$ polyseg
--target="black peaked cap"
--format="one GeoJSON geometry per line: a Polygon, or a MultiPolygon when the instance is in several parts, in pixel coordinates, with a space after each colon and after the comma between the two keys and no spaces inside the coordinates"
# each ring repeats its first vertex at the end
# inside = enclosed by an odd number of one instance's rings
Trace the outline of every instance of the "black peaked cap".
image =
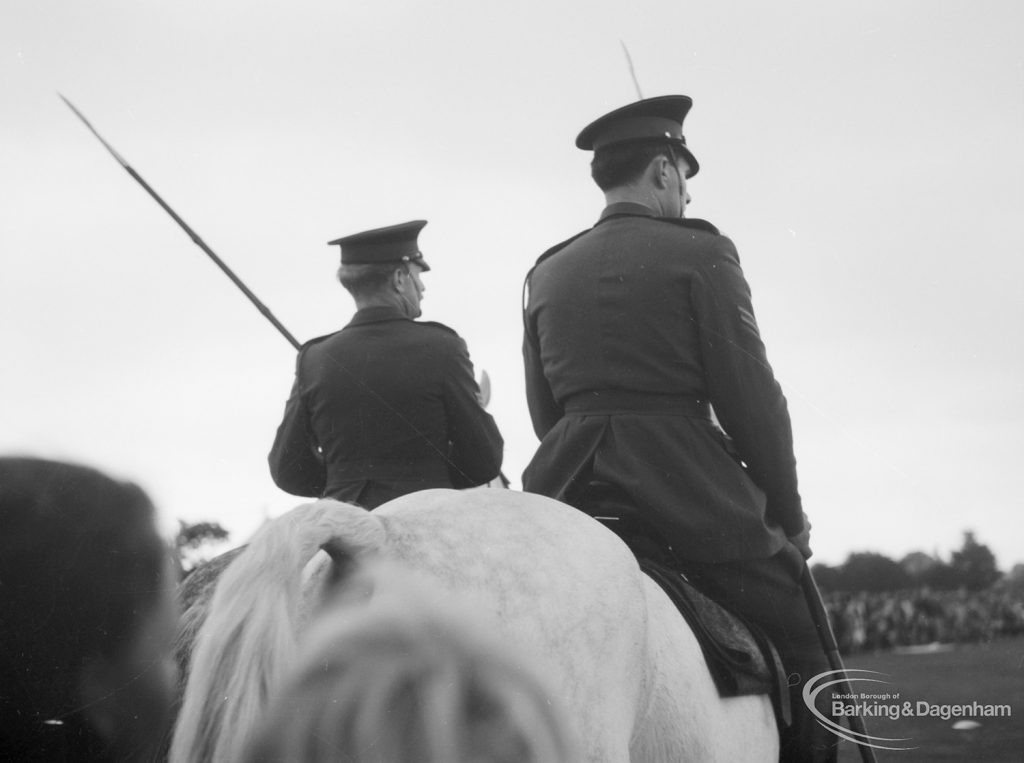
{"type": "Polygon", "coordinates": [[[599,151],[606,147],[619,144],[637,142],[663,142],[679,150],[689,164],[688,178],[694,176],[699,169],[699,164],[687,146],[682,130],[684,120],[692,105],[692,99],[684,95],[669,95],[644,99],[616,109],[600,117],[585,127],[576,138],[576,146],[581,149],[599,151]]]}
{"type": "Polygon", "coordinates": [[[424,220],[416,220],[394,225],[364,231],[330,241],[328,245],[339,245],[341,249],[341,265],[410,262],[415,263],[424,271],[430,270],[418,247],[418,234],[428,222],[424,220]]]}

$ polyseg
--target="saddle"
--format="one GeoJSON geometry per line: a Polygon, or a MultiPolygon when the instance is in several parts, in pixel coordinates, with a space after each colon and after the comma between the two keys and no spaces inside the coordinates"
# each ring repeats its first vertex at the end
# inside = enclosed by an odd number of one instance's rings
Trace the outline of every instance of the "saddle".
{"type": "Polygon", "coordinates": [[[662,588],[687,622],[697,639],[720,697],[730,697],[754,694],[769,694],[781,729],[791,724],[791,712],[786,673],[775,648],[761,629],[704,595],[679,572],[649,559],[638,558],[640,569],[662,588]]]}
{"type": "Polygon", "coordinates": [[[677,567],[675,555],[665,542],[661,541],[645,519],[615,486],[599,482],[591,482],[577,499],[575,505],[619,535],[636,557],[642,571],[662,588],[687,622],[698,640],[713,680],[721,697],[768,694],[772,700],[780,730],[791,724],[791,712],[787,675],[775,647],[761,629],[698,590],[677,567]]]}

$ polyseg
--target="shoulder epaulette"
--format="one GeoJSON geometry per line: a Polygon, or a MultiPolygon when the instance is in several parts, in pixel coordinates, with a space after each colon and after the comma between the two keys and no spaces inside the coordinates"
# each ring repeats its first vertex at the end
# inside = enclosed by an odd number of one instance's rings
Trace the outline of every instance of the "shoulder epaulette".
{"type": "Polygon", "coordinates": [[[705,220],[697,218],[678,218],[656,217],[657,220],[667,222],[677,226],[704,231],[713,235],[721,235],[719,229],[711,223],[705,220]]]}
{"type": "Polygon", "coordinates": [[[528,297],[530,279],[535,269],[543,262],[559,252],[580,237],[589,232],[593,228],[588,228],[553,246],[540,255],[534,264],[525,275],[522,289],[521,302],[524,324],[525,326],[525,316],[526,304],[528,297]]]}
{"type": "Polygon", "coordinates": [[[588,228],[553,246],[540,255],[534,264],[527,273],[524,279],[523,292],[523,299],[525,305],[525,297],[527,290],[527,285],[535,269],[543,262],[559,252],[578,238],[589,232],[593,228],[588,228]]]}
{"type": "Polygon", "coordinates": [[[593,228],[588,228],[553,246],[540,255],[530,272],[538,265],[563,249],[571,243],[583,235],[589,232],[593,228]]]}
{"type": "Polygon", "coordinates": [[[296,374],[299,371],[305,352],[311,347],[333,336],[339,332],[333,332],[331,333],[310,339],[302,343],[297,353],[296,360],[296,374]]]}
{"type": "Polygon", "coordinates": [[[300,353],[305,350],[309,347],[333,336],[339,332],[334,332],[317,337],[308,340],[302,344],[299,351],[300,353]]]}
{"type": "Polygon", "coordinates": [[[530,279],[534,271],[542,262],[556,254],[577,239],[592,230],[592,228],[588,228],[553,246],[540,255],[534,264],[527,273],[524,278],[521,298],[525,321],[525,311],[530,279]]]}
{"type": "Polygon", "coordinates": [[[458,336],[457,332],[452,328],[442,323],[434,321],[414,321],[416,325],[436,327],[454,335],[458,336]]]}

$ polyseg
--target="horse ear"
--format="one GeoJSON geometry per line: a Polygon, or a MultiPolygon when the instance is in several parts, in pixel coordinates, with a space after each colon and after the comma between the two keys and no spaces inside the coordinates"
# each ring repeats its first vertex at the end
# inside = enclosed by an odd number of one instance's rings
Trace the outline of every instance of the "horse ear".
{"type": "Polygon", "coordinates": [[[330,575],[330,583],[333,584],[341,581],[350,576],[358,564],[353,550],[339,538],[333,538],[321,545],[322,550],[326,552],[331,559],[332,563],[330,575]]]}
{"type": "Polygon", "coordinates": [[[335,539],[324,544],[322,548],[330,557],[332,562],[325,584],[324,606],[364,604],[372,598],[376,590],[377,577],[373,573],[373,564],[369,567],[363,564],[347,545],[335,539]]]}

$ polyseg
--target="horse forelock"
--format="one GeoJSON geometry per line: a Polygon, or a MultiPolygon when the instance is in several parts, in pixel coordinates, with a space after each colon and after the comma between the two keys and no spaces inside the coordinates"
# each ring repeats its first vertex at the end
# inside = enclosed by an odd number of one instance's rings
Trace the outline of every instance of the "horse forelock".
{"type": "MultiPolygon", "coordinates": [[[[191,667],[170,753],[170,761],[230,761],[237,758],[263,713],[271,692],[296,659],[296,629],[305,622],[312,603],[301,594],[312,587],[303,584],[304,571],[313,556],[326,544],[336,556],[342,548],[351,555],[372,551],[385,542],[383,524],[363,509],[335,501],[321,500],[298,508],[262,526],[245,549],[221,574],[192,647],[191,667]]],[[[331,566],[325,557],[317,574],[323,578],[325,567],[331,566]]]]}

